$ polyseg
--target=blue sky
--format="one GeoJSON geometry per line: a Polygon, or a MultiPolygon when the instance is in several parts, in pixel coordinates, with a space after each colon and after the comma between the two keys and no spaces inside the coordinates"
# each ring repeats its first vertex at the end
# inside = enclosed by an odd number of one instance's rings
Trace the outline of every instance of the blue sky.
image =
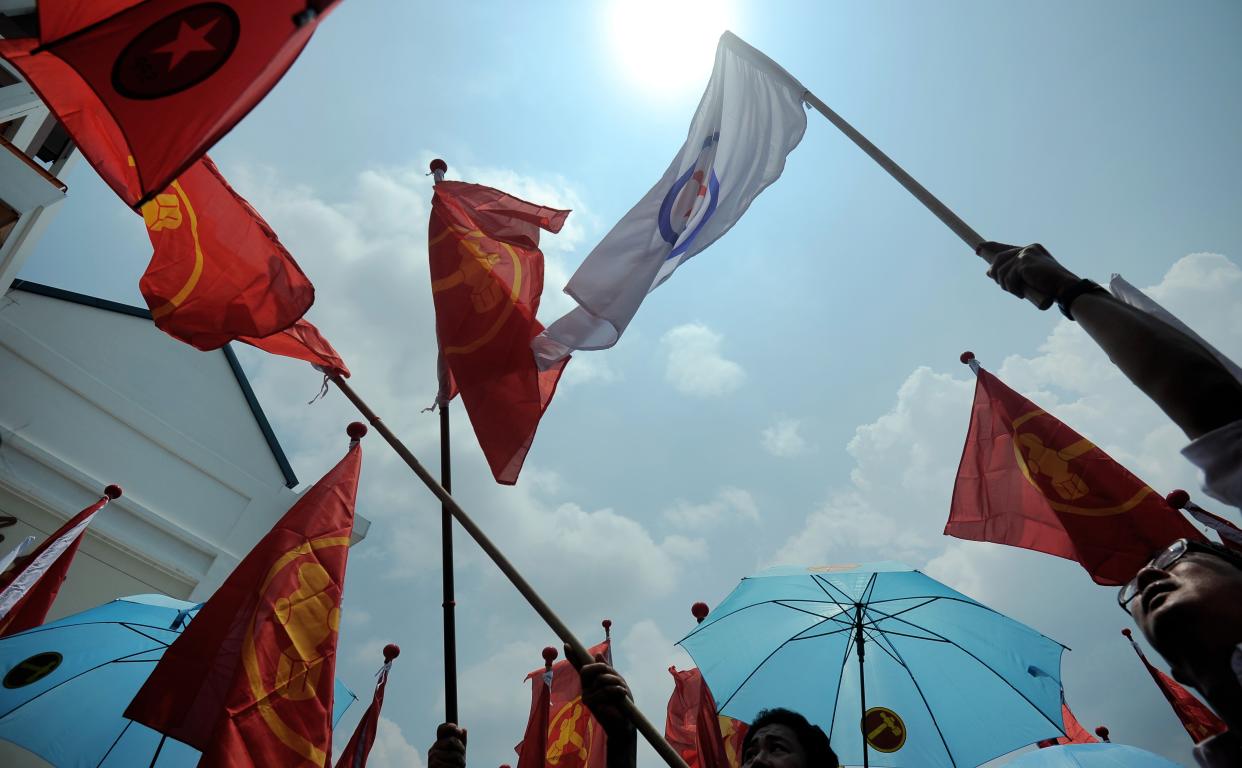
{"type": "MultiPolygon", "coordinates": [[[[494,185],[540,203],[575,208],[563,233],[546,239],[545,322],[571,306],[558,290],[592,246],[658,179],[681,144],[711,66],[713,42],[724,24],[782,65],[990,239],[1043,243],[1079,273],[1103,281],[1113,271],[1147,287],[1229,355],[1241,357],[1242,151],[1239,147],[1242,7],[1230,2],[863,3],[432,3],[351,1],[336,10],[277,89],[211,153],[233,184],[267,217],[318,288],[310,315],[355,370],[354,384],[428,463],[435,465],[436,419],[419,413],[434,395],[434,344],[424,247],[432,156],[448,160],[449,177],[494,185]]],[[[1085,724],[1108,723],[1116,738],[1190,764],[1189,742],[1121,638],[1112,591],[1095,587],[1072,562],[940,536],[970,404],[970,383],[956,356],[964,349],[1111,452],[1160,490],[1195,486],[1176,431],[1120,378],[1074,326],[1003,294],[984,278],[982,262],[831,125],[814,114],[781,179],[762,195],[733,230],[651,295],[616,349],[577,355],[539,433],[517,489],[495,487],[459,409],[454,414],[457,494],[587,641],[606,615],[616,623],[617,658],[649,717],[662,724],[670,663],[689,664],[671,644],[690,628],[690,602],[719,602],[741,576],[770,563],[902,559],[1067,644],[1066,694],[1085,724]]],[[[379,765],[408,765],[428,744],[440,715],[438,508],[375,435],[367,441],[360,511],[376,522],[351,561],[339,672],[365,699],[384,641],[405,648],[391,681],[379,765]]],[[[521,679],[553,637],[464,537],[458,537],[462,719],[472,729],[471,764],[513,763],[529,700],[521,679]]],[[[140,221],[81,163],[68,177],[70,195],[21,277],[141,306],[136,284],[151,251],[140,221]]],[[[302,480],[312,481],[339,457],[341,424],[354,418],[339,394],[307,407],[319,381],[304,365],[245,352],[243,359],[302,480]]]]}

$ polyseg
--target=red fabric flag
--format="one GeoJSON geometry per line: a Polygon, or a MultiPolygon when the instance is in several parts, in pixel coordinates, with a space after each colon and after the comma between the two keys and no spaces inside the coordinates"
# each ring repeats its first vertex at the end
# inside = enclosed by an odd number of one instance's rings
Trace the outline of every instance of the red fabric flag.
{"type": "Polygon", "coordinates": [[[528,203],[489,187],[444,180],[435,186],[429,229],[429,256],[438,339],[452,379],[441,379],[441,396],[451,395],[455,383],[497,483],[515,484],[541,418],[551,400],[565,361],[544,372],[538,370],[529,342],[544,329],[536,316],[543,285],[543,258],[538,246],[540,228],[558,233],[569,213],[528,203]]]}
{"type": "MultiPolygon", "coordinates": [[[[602,728],[581,701],[581,683],[579,675],[567,659],[553,665],[548,705],[548,720],[545,759],[548,768],[606,768],[606,738],[602,728]]],[[[612,664],[610,640],[588,649],[591,656],[603,655],[608,664],[612,664]]],[[[529,673],[526,679],[541,679],[546,671],[541,668],[529,673]]],[[[526,739],[517,749],[520,755],[525,751],[526,739]]]]}
{"type": "Polygon", "coordinates": [[[1082,727],[1067,705],[1063,702],[1062,709],[1066,736],[1038,741],[1035,746],[1042,748],[1068,744],[1098,743],[1098,739],[1082,727]]]}
{"type": "Polygon", "coordinates": [[[375,739],[387,681],[392,665],[392,659],[397,654],[389,655],[389,649],[397,646],[388,646],[385,650],[385,664],[380,670],[372,702],[362,717],[353,735],[337,760],[336,768],[365,768],[367,760],[375,739]]]}
{"type": "Polygon", "coordinates": [[[334,373],[349,379],[350,373],[344,362],[335,350],[314,325],[304,319],[299,319],[294,325],[278,333],[262,338],[238,337],[240,341],[270,353],[307,361],[326,374],[334,373]]]}
{"type": "Polygon", "coordinates": [[[1179,537],[1201,541],[1205,538],[1158,494],[1101,450],[971,361],[978,377],[969,430],[957,476],[945,534],[964,539],[999,543],[1038,551],[1078,561],[1099,585],[1125,584],[1157,552],[1179,537]]]}
{"type": "Polygon", "coordinates": [[[1131,631],[1127,629],[1122,632],[1130,641],[1136,653],[1181,722],[1195,744],[1228,730],[1228,726],[1203,703],[1174,679],[1152,665],[1133,638],[1131,631]]]}
{"type": "Polygon", "coordinates": [[[0,637],[5,637],[42,625],[62,585],[88,525],[109,500],[120,495],[118,488],[112,496],[114,486],[109,486],[108,493],[70,519],[33,551],[17,560],[0,578],[0,637]]]}
{"type": "Polygon", "coordinates": [[[125,712],[125,716],[204,751],[198,766],[300,766],[322,768],[330,761],[332,699],[340,599],[346,566],[361,459],[360,445],[355,440],[342,460],[300,498],[235,569],[166,652],[125,712]]]}
{"type": "Polygon", "coordinates": [[[522,741],[514,748],[518,755],[517,768],[545,768],[547,761],[550,697],[553,674],[552,668],[529,674],[527,678],[532,681],[532,702],[527,726],[522,741]]]}
{"type": "Polygon", "coordinates": [[[157,326],[171,336],[203,350],[213,350],[239,337],[264,337],[281,332],[298,321],[314,301],[314,287],[257,211],[232,189],[209,158],[204,156],[141,210],[155,252],[139,286],[157,326]]]}
{"type": "Polygon", "coordinates": [[[86,3],[79,0],[40,0],[38,7],[40,39],[0,40],[0,55],[14,65],[62,123],[87,160],[114,191],[135,208],[163,191],[250,111],[282,77],[309,40],[319,22],[339,0],[215,0],[105,0],[86,3]]]}
{"type": "Polygon", "coordinates": [[[668,703],[665,733],[665,738],[679,753],[690,768],[740,768],[740,745],[747,729],[745,724],[727,717],[718,715],[710,692],[697,668],[681,671],[668,667],[675,680],[674,690],[668,703]],[[724,735],[727,728],[733,748],[731,754],[724,735]]]}

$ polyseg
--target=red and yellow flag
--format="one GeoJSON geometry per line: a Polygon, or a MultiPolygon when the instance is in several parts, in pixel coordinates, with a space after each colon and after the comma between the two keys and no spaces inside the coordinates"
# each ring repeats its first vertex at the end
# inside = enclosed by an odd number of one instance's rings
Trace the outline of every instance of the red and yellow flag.
{"type": "Polygon", "coordinates": [[[543,258],[538,246],[540,229],[558,233],[570,213],[529,203],[488,187],[445,180],[435,185],[429,228],[429,258],[439,346],[452,378],[441,378],[441,397],[451,397],[456,386],[497,483],[515,484],[541,418],[549,404],[566,361],[540,373],[529,343],[544,329],[536,317],[543,286],[543,258]]]}
{"type": "Polygon", "coordinates": [[[340,608],[361,460],[360,447],[355,439],[343,460],[304,494],[236,568],[167,651],[125,712],[125,716],[203,751],[199,766],[268,766],[324,768],[331,756],[331,724],[334,672],[340,608]]]}
{"type": "Polygon", "coordinates": [[[267,337],[294,326],[314,301],[314,287],[259,213],[234,191],[206,155],[140,210],[155,252],[139,286],[156,325],[171,336],[203,350],[213,350],[242,337],[267,337]]]}
{"type": "Polygon", "coordinates": [[[1036,742],[1036,747],[1043,748],[1067,744],[1097,743],[1098,739],[1086,730],[1077,719],[1067,705],[1063,701],[1062,710],[1066,736],[1043,740],[1036,742]]]}
{"type": "Polygon", "coordinates": [[[1099,585],[1125,584],[1153,555],[1179,537],[1203,541],[1204,537],[1157,493],[1088,440],[1005,385],[975,363],[977,382],[969,429],[953,493],[945,534],[964,539],[993,542],[1039,551],[1080,562],[1099,585]]]}
{"type": "Polygon", "coordinates": [[[1151,664],[1133,638],[1130,630],[1126,629],[1121,632],[1129,639],[1137,655],[1172,708],[1193,742],[1197,743],[1228,730],[1228,726],[1210,709],[1174,679],[1151,664]]]}
{"type": "MultiPolygon", "coordinates": [[[[580,676],[567,659],[552,666],[548,695],[545,763],[547,768],[606,768],[606,737],[602,728],[583,703],[580,676]]],[[[611,665],[611,652],[610,639],[587,650],[592,658],[601,655],[611,665]]],[[[541,668],[528,674],[527,679],[542,681],[547,670],[541,668]]],[[[526,752],[524,739],[517,749],[520,756],[526,752]]],[[[530,733],[530,726],[528,722],[528,738],[530,733]]]]}
{"type": "Polygon", "coordinates": [[[741,745],[747,729],[746,724],[725,716],[718,715],[710,691],[697,668],[681,671],[668,667],[676,683],[668,704],[665,731],[665,738],[680,754],[690,768],[741,768],[741,745]]]}
{"type": "Polygon", "coordinates": [[[548,743],[548,732],[550,709],[550,697],[553,672],[551,668],[530,674],[527,679],[532,681],[532,702],[527,726],[522,741],[514,748],[518,755],[517,768],[545,768],[548,743]]]}
{"type": "Polygon", "coordinates": [[[40,38],[0,40],[0,55],[16,67],[64,126],[90,164],[119,196],[135,208],[164,190],[264,98],[297,58],[321,20],[338,0],[218,0],[208,3],[195,0],[41,0],[38,4],[40,38]]]}

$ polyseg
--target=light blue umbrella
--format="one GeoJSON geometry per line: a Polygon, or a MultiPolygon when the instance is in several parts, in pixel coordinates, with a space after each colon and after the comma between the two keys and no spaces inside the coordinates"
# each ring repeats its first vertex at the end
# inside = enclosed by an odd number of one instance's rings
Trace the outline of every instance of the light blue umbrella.
{"type": "Polygon", "coordinates": [[[1182,768],[1180,765],[1153,753],[1133,747],[1119,744],[1101,743],[1066,745],[1041,749],[1021,756],[1007,764],[1009,768],[1182,768]]]}
{"type": "MultiPolygon", "coordinates": [[[[158,595],[143,595],[124,598],[0,640],[0,739],[17,744],[60,768],[194,768],[200,756],[199,751],[122,717],[123,712],[166,649],[196,612],[198,605],[158,595]]],[[[357,697],[337,680],[334,695],[333,726],[357,697]]]]}
{"type": "Polygon", "coordinates": [[[762,708],[782,707],[799,712],[826,731],[842,764],[931,768],[972,767],[1041,739],[1063,735],[1060,674],[1061,645],[922,574],[897,563],[862,565],[772,568],[747,578],[680,643],[697,662],[721,713],[749,723],[762,708]]]}

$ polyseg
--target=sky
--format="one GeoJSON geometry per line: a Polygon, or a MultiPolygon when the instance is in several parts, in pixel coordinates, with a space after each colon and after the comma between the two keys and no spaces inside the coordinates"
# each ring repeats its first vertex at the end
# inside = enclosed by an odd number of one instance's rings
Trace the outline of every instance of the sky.
{"type": "MultiPolygon", "coordinates": [[[[535,203],[574,209],[563,232],[544,238],[547,274],[541,319],[551,322],[573,305],[559,290],[593,245],[660,177],[680,146],[710,71],[716,37],[726,27],[772,57],[989,239],[1042,243],[1074,271],[1102,282],[1119,271],[1235,359],[1242,358],[1242,149],[1239,145],[1242,7],[1233,2],[774,2],[443,3],[349,0],[331,14],[285,79],[211,154],[235,188],[263,214],[318,288],[309,316],[351,365],[353,386],[430,467],[438,464],[438,418],[422,411],[435,397],[434,331],[426,256],[430,158],[445,158],[451,178],[496,186],[535,203]]],[[[901,560],[1063,643],[1066,699],[1085,725],[1107,724],[1115,738],[1192,766],[1189,740],[1122,637],[1114,590],[1095,586],[1077,564],[1030,552],[942,536],[974,385],[957,355],[970,348],[988,369],[1108,451],[1162,493],[1183,486],[1202,502],[1194,471],[1178,454],[1186,438],[1117,372],[1075,324],[1004,294],[985,277],[985,264],[831,125],[813,112],[782,177],[757,199],[736,227],[651,295],[616,348],[574,356],[515,488],[494,485],[459,405],[452,409],[455,496],[586,643],[601,640],[600,620],[612,619],[616,661],[647,716],[661,727],[672,680],[665,669],[693,663],[674,643],[692,627],[691,602],[719,603],[741,578],[767,565],[901,560]]],[[[372,765],[421,766],[442,712],[438,504],[374,433],[366,441],[358,511],[373,521],[368,538],[351,551],[337,673],[366,702],[385,642],[400,643],[372,765]]],[[[459,528],[456,547],[460,709],[475,767],[514,763],[530,701],[524,677],[555,637],[459,528]]],[[[81,161],[66,177],[71,192],[20,277],[141,306],[137,283],[151,252],[141,221],[81,161]]],[[[320,378],[303,363],[237,350],[301,482],[310,484],[341,457],[341,426],[358,417],[336,391],[310,406],[320,378]]],[[[362,713],[362,703],[345,716],[343,735],[362,713]]],[[[640,746],[643,768],[659,760],[640,746]]]]}

